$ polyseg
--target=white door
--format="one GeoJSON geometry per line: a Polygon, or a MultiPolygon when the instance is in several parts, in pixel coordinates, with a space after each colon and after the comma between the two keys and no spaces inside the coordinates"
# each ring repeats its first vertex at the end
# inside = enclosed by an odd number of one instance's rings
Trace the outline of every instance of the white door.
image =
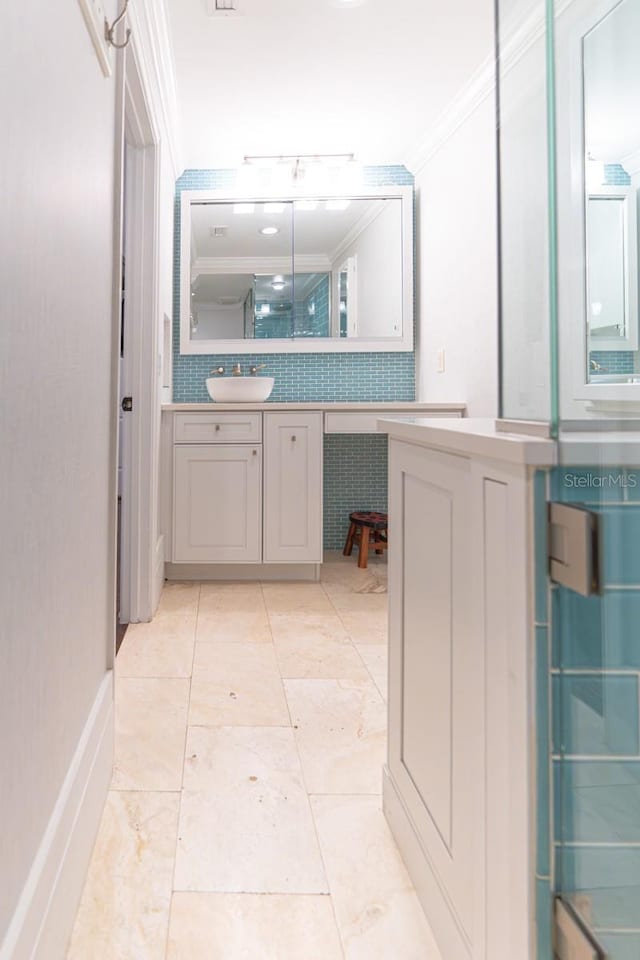
{"type": "Polygon", "coordinates": [[[478,640],[471,632],[472,563],[471,524],[471,478],[469,460],[392,441],[390,461],[390,624],[389,769],[427,855],[427,861],[462,934],[451,957],[464,957],[473,933],[476,858],[483,839],[477,835],[477,810],[482,798],[477,795],[479,752],[476,734],[482,711],[483,681],[478,665],[478,640]]]}
{"type": "Polygon", "coordinates": [[[257,563],[261,561],[262,531],[261,516],[262,450],[260,445],[202,445],[179,445],[174,448],[174,562],[257,563]]]}
{"type": "Polygon", "coordinates": [[[266,413],[264,417],[265,470],[264,487],[264,562],[322,562],[322,459],[323,443],[322,414],[318,412],[306,413],[266,413]]]}

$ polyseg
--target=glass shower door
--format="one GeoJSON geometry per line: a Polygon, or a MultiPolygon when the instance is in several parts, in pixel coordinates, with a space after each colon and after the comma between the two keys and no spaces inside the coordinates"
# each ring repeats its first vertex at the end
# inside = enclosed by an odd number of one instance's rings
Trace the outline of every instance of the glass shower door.
{"type": "Polygon", "coordinates": [[[551,247],[558,250],[550,265],[552,359],[559,388],[551,421],[558,423],[558,467],[552,472],[550,499],[591,512],[597,533],[590,547],[595,580],[587,596],[556,583],[551,589],[551,688],[553,867],[557,914],[565,924],[566,942],[556,923],[556,951],[560,960],[575,956],[568,951],[573,936],[582,942],[583,957],[640,960],[640,474],[640,406],[633,381],[640,368],[638,348],[638,252],[637,215],[640,180],[640,112],[634,90],[640,91],[640,0],[549,0],[547,35],[554,40],[551,101],[555,121],[550,153],[554,175],[550,199],[551,247]]]}

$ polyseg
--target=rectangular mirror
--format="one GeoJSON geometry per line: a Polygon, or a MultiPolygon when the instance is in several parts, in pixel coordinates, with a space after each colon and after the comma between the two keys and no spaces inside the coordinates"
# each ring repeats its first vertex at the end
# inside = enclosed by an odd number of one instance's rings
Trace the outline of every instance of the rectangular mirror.
{"type": "Polygon", "coordinates": [[[640,90],[640,62],[637,51],[637,39],[640,34],[640,0],[621,0],[608,5],[593,27],[585,33],[582,44],[583,79],[586,278],[587,381],[599,383],[626,379],[636,371],[632,353],[638,349],[638,181],[637,173],[640,144],[640,123],[637,100],[640,90]]]}
{"type": "Polygon", "coordinates": [[[365,351],[409,351],[413,349],[413,188],[394,187],[368,191],[348,197],[327,195],[239,199],[219,191],[184,191],[181,196],[180,352],[186,354],[365,351]]]}

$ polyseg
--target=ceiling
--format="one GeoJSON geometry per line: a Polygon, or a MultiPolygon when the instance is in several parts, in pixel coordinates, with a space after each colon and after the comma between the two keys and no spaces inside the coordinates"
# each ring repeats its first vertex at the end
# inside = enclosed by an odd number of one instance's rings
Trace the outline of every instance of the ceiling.
{"type": "Polygon", "coordinates": [[[586,149],[593,159],[609,162],[623,162],[627,157],[640,152],[640,119],[638,115],[638,105],[640,101],[640,60],[638,56],[638,38],[640,34],[640,5],[634,0],[624,0],[586,36],[584,46],[584,62],[586,109],[586,149]]]}
{"type": "Polygon", "coordinates": [[[471,74],[492,51],[492,0],[369,0],[351,8],[339,7],[339,0],[235,0],[239,16],[208,16],[206,0],[168,0],[185,168],[236,167],[246,155],[339,153],[354,152],[361,163],[402,163],[471,74]]]}

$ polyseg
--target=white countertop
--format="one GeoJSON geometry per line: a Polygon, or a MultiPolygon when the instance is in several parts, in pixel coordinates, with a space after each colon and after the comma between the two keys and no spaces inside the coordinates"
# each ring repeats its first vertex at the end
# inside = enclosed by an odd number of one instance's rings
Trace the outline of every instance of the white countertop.
{"type": "Polygon", "coordinates": [[[466,404],[460,402],[442,403],[423,403],[414,401],[374,402],[295,402],[231,403],[218,403],[211,401],[199,403],[168,403],[162,405],[162,412],[209,412],[213,410],[224,411],[273,411],[271,412],[298,410],[340,412],[357,412],[380,411],[388,412],[413,410],[426,413],[440,411],[462,413],[466,410],[466,404]]]}
{"type": "Polygon", "coordinates": [[[398,439],[455,453],[533,466],[553,466],[556,462],[556,443],[548,439],[525,434],[509,433],[497,430],[495,419],[451,419],[412,417],[378,419],[378,429],[388,434],[390,438],[398,439]]]}

